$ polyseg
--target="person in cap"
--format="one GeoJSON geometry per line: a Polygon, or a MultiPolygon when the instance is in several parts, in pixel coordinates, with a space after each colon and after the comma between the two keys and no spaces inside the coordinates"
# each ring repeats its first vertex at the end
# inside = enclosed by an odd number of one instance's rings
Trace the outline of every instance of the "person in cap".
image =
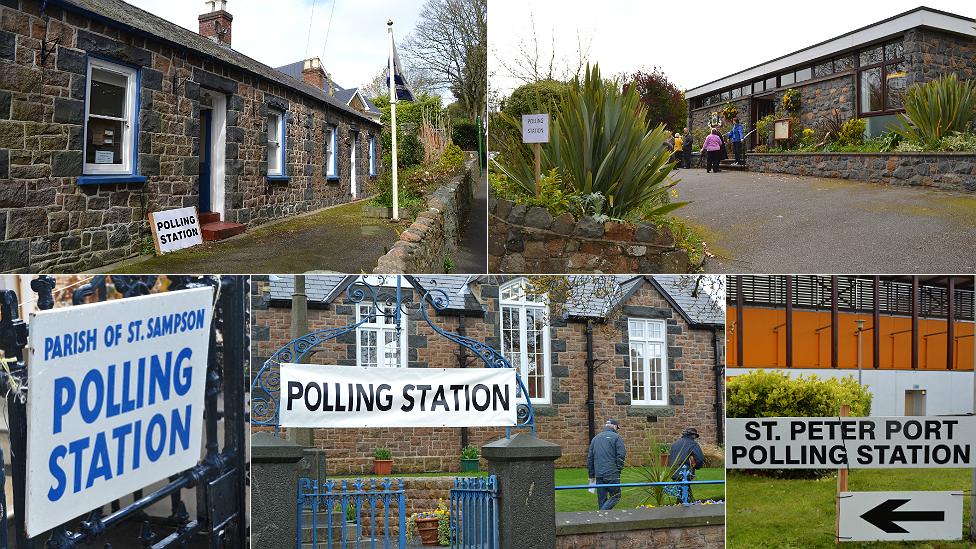
{"type": "MultiPolygon", "coordinates": [[[[704,465],[705,461],[702,449],[697,441],[699,434],[696,428],[688,427],[683,431],[681,436],[670,446],[668,465],[672,475],[672,480],[683,480],[680,471],[681,467],[686,465],[690,474],[687,479],[692,481],[695,477],[695,471],[704,465]]],[[[688,495],[689,501],[694,501],[691,492],[691,486],[688,485],[688,495]]]]}
{"type": "MultiPolygon", "coordinates": [[[[622,438],[618,432],[620,427],[618,420],[608,419],[602,432],[595,436],[590,443],[587,460],[588,475],[591,481],[597,484],[619,484],[626,457],[626,449],[622,438]]],[[[621,493],[620,487],[597,487],[599,510],[611,510],[619,501],[621,493]]]]}

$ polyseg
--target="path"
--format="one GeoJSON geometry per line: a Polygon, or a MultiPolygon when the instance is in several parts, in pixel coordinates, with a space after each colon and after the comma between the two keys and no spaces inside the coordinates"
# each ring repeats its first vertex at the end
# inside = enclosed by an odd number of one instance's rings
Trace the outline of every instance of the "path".
{"type": "Polygon", "coordinates": [[[453,272],[465,274],[481,274],[487,272],[487,173],[483,172],[474,185],[473,198],[464,235],[453,272]]]}
{"type": "Polygon", "coordinates": [[[711,272],[738,273],[969,273],[976,271],[976,195],[923,188],[776,174],[725,171],[719,174],[709,174],[699,169],[677,171],[679,199],[693,201],[675,214],[701,229],[710,248],[718,257],[710,258],[705,268],[711,272]]]}
{"type": "Polygon", "coordinates": [[[225,273],[248,274],[277,273],[300,273],[312,271],[328,271],[348,273],[371,273],[378,259],[397,241],[396,226],[387,220],[366,218],[361,216],[363,202],[355,202],[252,229],[242,235],[220,242],[208,243],[184,250],[144,260],[129,261],[100,268],[97,272],[162,273],[225,273]]]}

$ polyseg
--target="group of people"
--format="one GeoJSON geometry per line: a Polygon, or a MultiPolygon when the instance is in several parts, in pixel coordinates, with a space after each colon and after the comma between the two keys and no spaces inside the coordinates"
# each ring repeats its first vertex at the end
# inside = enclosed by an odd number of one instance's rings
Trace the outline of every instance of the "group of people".
{"type": "MultiPolygon", "coordinates": [[[[620,501],[621,491],[620,486],[604,486],[608,485],[619,485],[622,472],[625,464],[626,450],[623,440],[619,433],[620,425],[616,419],[608,419],[602,432],[596,435],[591,441],[588,452],[587,465],[590,483],[597,485],[598,506],[600,510],[610,510],[620,501]]],[[[682,466],[687,466],[691,472],[689,479],[694,478],[694,472],[704,465],[705,461],[702,449],[697,441],[699,435],[696,428],[690,427],[684,430],[681,436],[670,446],[668,464],[669,470],[673,471],[672,480],[679,480],[679,471],[682,466]]]]}
{"type": "MultiPolygon", "coordinates": [[[[717,127],[713,127],[705,139],[700,150],[701,154],[706,155],[706,170],[709,174],[713,171],[717,173],[722,172],[720,162],[727,157],[726,138],[731,141],[736,164],[744,166],[744,140],[743,127],[737,116],[733,121],[733,127],[724,137],[717,127]]],[[[691,168],[691,163],[693,147],[693,136],[688,127],[684,127],[684,134],[676,133],[668,141],[668,147],[672,152],[671,161],[676,162],[680,168],[691,168]]]]}

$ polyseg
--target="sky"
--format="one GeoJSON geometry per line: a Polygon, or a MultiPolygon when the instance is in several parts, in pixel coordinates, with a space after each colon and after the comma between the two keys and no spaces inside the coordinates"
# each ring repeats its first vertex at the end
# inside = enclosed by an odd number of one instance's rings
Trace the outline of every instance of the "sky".
{"type": "Polygon", "coordinates": [[[508,75],[498,60],[517,57],[519,41],[532,37],[530,20],[534,18],[536,32],[543,55],[548,59],[555,34],[556,58],[577,59],[577,36],[585,43],[592,38],[589,60],[598,63],[605,76],[657,66],[681,89],[688,89],[923,5],[932,8],[976,18],[976,1],[970,0],[817,0],[809,5],[803,2],[790,3],[779,0],[745,0],[737,2],[708,0],[684,1],[610,0],[596,4],[579,0],[492,0],[489,4],[489,86],[505,97],[522,83],[508,75]]]}
{"type": "MultiPolygon", "coordinates": [[[[234,16],[232,27],[232,45],[234,49],[265,64],[275,67],[319,56],[337,84],[344,87],[355,87],[370,81],[388,63],[387,19],[394,20],[394,37],[398,46],[415,25],[424,0],[228,0],[226,10],[234,16]]],[[[126,0],[134,5],[195,32],[199,30],[198,16],[209,10],[203,0],[126,0]]]]}

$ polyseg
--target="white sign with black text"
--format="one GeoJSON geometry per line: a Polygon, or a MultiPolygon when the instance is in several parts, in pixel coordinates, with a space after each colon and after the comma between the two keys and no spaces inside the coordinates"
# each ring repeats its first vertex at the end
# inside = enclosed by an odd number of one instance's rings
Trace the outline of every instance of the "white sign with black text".
{"type": "Polygon", "coordinates": [[[161,254],[197,245],[203,242],[197,211],[195,207],[188,207],[176,209],[149,213],[149,221],[157,253],[161,254]]]}
{"type": "Polygon", "coordinates": [[[516,373],[513,368],[375,368],[302,364],[282,364],[280,368],[280,389],[279,412],[281,427],[326,427],[330,428],[516,426],[518,403],[516,373]]]}
{"type": "Polygon", "coordinates": [[[936,540],[962,540],[963,496],[963,491],[949,492],[907,491],[903,492],[841,492],[839,496],[839,525],[838,536],[841,541],[903,541],[936,540]]]}
{"type": "Polygon", "coordinates": [[[549,113],[542,113],[540,114],[532,114],[522,115],[522,135],[523,143],[548,143],[550,131],[549,122],[549,113]]]}
{"type": "Polygon", "coordinates": [[[726,456],[728,469],[828,469],[851,468],[970,468],[976,466],[976,416],[914,416],[910,417],[740,418],[727,418],[726,423],[727,433],[726,456]]]}
{"type": "Polygon", "coordinates": [[[28,371],[27,413],[28,421],[26,531],[33,537],[76,517],[197,464],[200,457],[208,351],[213,307],[213,289],[206,287],[55,309],[33,313],[29,326],[30,360],[28,371]]]}

